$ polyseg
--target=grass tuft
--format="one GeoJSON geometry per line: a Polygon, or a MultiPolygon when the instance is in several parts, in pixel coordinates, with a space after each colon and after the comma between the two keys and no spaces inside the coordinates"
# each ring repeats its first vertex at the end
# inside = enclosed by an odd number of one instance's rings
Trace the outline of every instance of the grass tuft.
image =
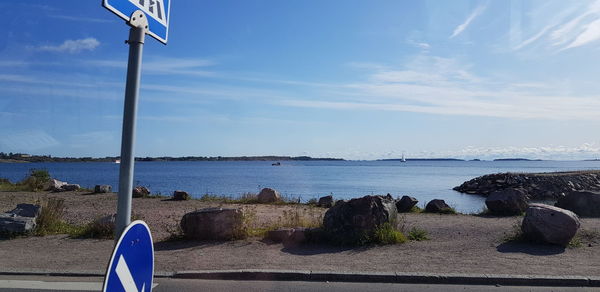
{"type": "Polygon", "coordinates": [[[398,244],[406,242],[407,240],[406,236],[401,232],[397,230],[388,222],[386,222],[375,229],[369,241],[369,243],[385,245],[394,244],[398,244]]]}
{"type": "Polygon", "coordinates": [[[426,230],[420,228],[414,227],[408,232],[408,239],[414,241],[422,241],[429,240],[428,234],[426,230]]]}

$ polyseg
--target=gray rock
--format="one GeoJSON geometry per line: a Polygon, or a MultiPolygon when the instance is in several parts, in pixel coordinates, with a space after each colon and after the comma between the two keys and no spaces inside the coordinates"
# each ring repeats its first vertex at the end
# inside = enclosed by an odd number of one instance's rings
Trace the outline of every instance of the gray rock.
{"type": "Polygon", "coordinates": [[[326,208],[330,208],[332,207],[334,203],[333,197],[332,195],[329,195],[319,198],[317,206],[326,208]]]}
{"type": "Polygon", "coordinates": [[[408,196],[403,196],[402,198],[395,203],[398,212],[408,212],[419,202],[416,198],[408,196]]]}
{"type": "Polygon", "coordinates": [[[232,240],[244,237],[243,230],[243,214],[241,210],[237,209],[208,208],[185,214],[182,219],[180,225],[186,238],[194,239],[213,240],[232,240]]]}
{"type": "Polygon", "coordinates": [[[271,203],[276,202],[281,200],[281,197],[279,192],[271,188],[263,188],[258,195],[258,198],[257,198],[260,203],[271,203]]]}
{"type": "Polygon", "coordinates": [[[542,204],[530,204],[526,210],[526,214],[523,220],[521,228],[525,236],[530,239],[557,245],[566,246],[576,234],[580,226],[580,221],[576,214],[571,211],[548,205],[542,204]]]}
{"type": "Polygon", "coordinates": [[[25,233],[31,231],[35,228],[36,224],[36,220],[41,211],[41,206],[37,205],[29,204],[18,204],[16,208],[9,212],[0,214],[0,233],[9,234],[21,233],[25,233]]]}
{"type": "Polygon", "coordinates": [[[336,237],[343,241],[347,239],[350,241],[359,237],[366,232],[372,232],[376,227],[385,223],[395,221],[397,216],[397,212],[394,200],[391,196],[363,196],[365,197],[352,199],[346,202],[339,202],[327,211],[324,216],[323,222],[325,230],[335,238],[336,237]]]}
{"type": "Polygon", "coordinates": [[[175,190],[173,194],[173,200],[190,200],[191,198],[191,197],[187,192],[179,190],[175,190]]]}
{"type": "Polygon", "coordinates": [[[132,191],[132,197],[135,198],[147,197],[150,193],[150,191],[147,187],[143,186],[136,186],[132,191]]]}
{"type": "Polygon", "coordinates": [[[425,210],[426,212],[437,213],[443,213],[448,211],[452,209],[449,205],[446,204],[444,200],[438,199],[434,199],[427,204],[425,210]]]}
{"type": "Polygon", "coordinates": [[[555,205],[557,207],[569,210],[575,213],[580,216],[585,217],[600,217],[600,192],[592,191],[573,191],[558,199],[555,205]]]}
{"type": "Polygon", "coordinates": [[[307,237],[306,233],[308,229],[306,228],[294,228],[292,232],[288,237],[283,240],[283,244],[285,248],[295,248],[301,245],[307,241],[307,237]]]}
{"type": "Polygon", "coordinates": [[[292,228],[278,228],[280,229],[268,231],[265,238],[274,242],[282,242],[284,241],[293,233],[294,229],[292,228]]]}
{"type": "Polygon", "coordinates": [[[44,190],[49,191],[58,191],[60,190],[62,186],[67,184],[67,182],[63,182],[56,179],[50,179],[44,186],[44,190]]]}
{"type": "Polygon", "coordinates": [[[507,215],[513,215],[520,214],[526,210],[528,198],[526,189],[520,188],[506,188],[508,189],[499,190],[491,193],[489,197],[486,199],[485,203],[489,211],[494,214],[507,215]]]}
{"type": "Polygon", "coordinates": [[[112,191],[112,187],[109,185],[95,185],[94,189],[94,193],[111,193],[112,191]]]}
{"type": "Polygon", "coordinates": [[[28,217],[16,216],[15,214],[7,213],[0,213],[0,234],[26,233],[34,229],[36,225],[35,220],[37,219],[32,217],[28,217]]]}
{"type": "Polygon", "coordinates": [[[61,186],[59,191],[76,191],[80,189],[81,188],[80,185],[76,184],[66,184],[61,186]]]}
{"type": "Polygon", "coordinates": [[[32,217],[36,218],[40,213],[41,211],[41,207],[40,205],[28,204],[18,204],[16,208],[6,213],[14,214],[15,216],[26,217],[32,217]]]}

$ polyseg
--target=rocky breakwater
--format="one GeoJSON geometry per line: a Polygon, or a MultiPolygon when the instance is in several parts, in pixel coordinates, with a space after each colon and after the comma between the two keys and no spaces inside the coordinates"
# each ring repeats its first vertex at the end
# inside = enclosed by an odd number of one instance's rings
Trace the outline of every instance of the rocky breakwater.
{"type": "Polygon", "coordinates": [[[482,195],[487,197],[494,192],[507,189],[520,189],[524,190],[528,198],[533,200],[556,199],[560,198],[573,191],[583,190],[600,191],[600,171],[576,171],[572,172],[534,173],[505,173],[491,174],[478,177],[464,183],[452,189],[464,193],[482,195]]]}

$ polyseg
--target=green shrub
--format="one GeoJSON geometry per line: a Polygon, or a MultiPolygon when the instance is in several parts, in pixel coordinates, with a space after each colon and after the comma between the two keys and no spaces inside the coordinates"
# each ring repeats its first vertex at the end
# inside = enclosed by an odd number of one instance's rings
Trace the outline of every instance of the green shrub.
{"type": "Polygon", "coordinates": [[[77,232],[71,235],[71,237],[80,238],[86,238],[109,239],[114,239],[115,227],[114,221],[107,220],[103,220],[100,218],[89,223],[82,228],[77,232]]]}
{"type": "Polygon", "coordinates": [[[50,198],[45,204],[42,204],[42,209],[36,220],[36,227],[33,233],[38,236],[43,236],[53,234],[70,234],[78,232],[81,227],[75,226],[64,221],[63,219],[65,208],[63,199],[50,198]]]}
{"type": "Polygon", "coordinates": [[[407,241],[407,239],[404,234],[394,228],[390,223],[386,222],[375,229],[372,236],[369,241],[372,243],[385,245],[390,244],[396,244],[403,243],[407,241]]]}
{"type": "Polygon", "coordinates": [[[413,227],[408,233],[408,239],[414,241],[420,241],[429,240],[428,234],[426,230],[415,227],[413,227]]]}

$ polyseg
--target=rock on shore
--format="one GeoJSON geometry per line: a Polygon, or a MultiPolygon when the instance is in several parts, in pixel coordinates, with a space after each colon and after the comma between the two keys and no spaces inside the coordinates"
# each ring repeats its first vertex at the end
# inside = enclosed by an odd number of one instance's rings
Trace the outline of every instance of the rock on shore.
{"type": "Polygon", "coordinates": [[[472,179],[454,188],[454,190],[464,193],[487,196],[496,191],[511,188],[521,188],[525,190],[529,198],[534,200],[541,199],[557,199],[573,191],[582,190],[600,191],[600,171],[576,171],[574,172],[534,173],[502,173],[486,175],[472,179]]]}

